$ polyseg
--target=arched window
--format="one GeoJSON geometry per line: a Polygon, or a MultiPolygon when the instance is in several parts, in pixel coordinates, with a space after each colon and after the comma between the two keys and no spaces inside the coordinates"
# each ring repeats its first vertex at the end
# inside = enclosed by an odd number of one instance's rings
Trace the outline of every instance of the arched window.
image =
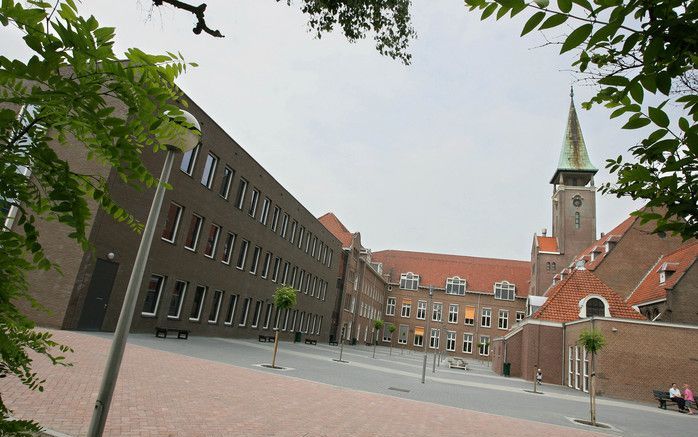
{"type": "Polygon", "coordinates": [[[552,264],[552,269],[555,273],[556,271],[556,264],[554,261],[552,264]]]}
{"type": "Polygon", "coordinates": [[[605,306],[604,302],[597,298],[589,298],[586,303],[586,316],[589,317],[595,316],[600,317],[605,317],[605,306]]]}
{"type": "Polygon", "coordinates": [[[551,264],[552,263],[548,262],[546,264],[546,270],[549,271],[551,270],[551,264]]]}
{"type": "Polygon", "coordinates": [[[575,228],[578,229],[580,228],[581,223],[580,214],[579,212],[575,212],[574,223],[575,221],[575,228]]]}

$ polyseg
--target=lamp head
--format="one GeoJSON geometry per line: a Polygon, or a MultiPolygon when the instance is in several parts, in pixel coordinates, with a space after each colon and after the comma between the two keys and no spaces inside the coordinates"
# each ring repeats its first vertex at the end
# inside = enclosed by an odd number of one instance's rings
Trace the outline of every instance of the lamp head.
{"type": "Polygon", "coordinates": [[[188,152],[198,145],[201,137],[200,125],[197,119],[190,113],[181,109],[178,113],[166,111],[165,114],[175,127],[173,131],[169,131],[161,141],[167,145],[168,149],[184,153],[188,152]]]}

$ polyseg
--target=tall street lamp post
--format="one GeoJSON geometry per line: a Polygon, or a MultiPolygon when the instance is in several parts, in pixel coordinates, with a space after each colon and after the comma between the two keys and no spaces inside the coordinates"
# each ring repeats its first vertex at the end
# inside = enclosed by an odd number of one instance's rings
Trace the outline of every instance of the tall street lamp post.
{"type": "Polygon", "coordinates": [[[184,119],[187,124],[182,126],[180,135],[168,141],[168,148],[164,164],[143,233],[125,295],[123,304],[109,353],[99,392],[88,431],[88,437],[100,437],[103,432],[123,356],[126,342],[133,316],[138,295],[143,279],[152,241],[162,205],[165,191],[175,156],[179,153],[186,152],[194,148],[198,143],[201,135],[199,122],[189,113],[181,110],[182,114],[177,117],[176,123],[184,119]]]}
{"type": "MultiPolygon", "coordinates": [[[[428,349],[427,348],[427,341],[426,337],[428,333],[430,336],[430,323],[429,325],[430,318],[428,313],[424,316],[426,316],[426,329],[423,337],[424,351],[423,364],[422,375],[422,379],[421,381],[424,385],[425,381],[428,349]]],[[[432,304],[433,292],[433,285],[429,285],[429,297],[427,309],[427,312],[433,312],[432,304]]]]}

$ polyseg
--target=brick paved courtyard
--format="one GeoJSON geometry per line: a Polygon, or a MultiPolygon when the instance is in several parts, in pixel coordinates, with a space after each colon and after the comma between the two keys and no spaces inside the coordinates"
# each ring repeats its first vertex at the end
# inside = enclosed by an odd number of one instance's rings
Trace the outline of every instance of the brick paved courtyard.
{"type": "MultiPolygon", "coordinates": [[[[241,340],[194,338],[187,340],[155,340],[151,335],[132,335],[128,345],[105,433],[111,436],[187,436],[191,435],[250,436],[358,436],[469,435],[510,436],[514,429],[517,436],[565,435],[569,437],[599,435],[565,425],[567,412],[554,411],[557,405],[583,412],[586,408],[582,398],[555,391],[560,389],[548,386],[550,398],[526,394],[520,389],[521,381],[474,375],[473,382],[452,380],[449,371],[440,370],[423,386],[412,371],[420,360],[414,356],[387,357],[387,350],[378,348],[381,359],[371,360],[369,350],[347,348],[345,357],[353,362],[346,365],[334,363],[328,354],[335,354],[338,349],[280,343],[279,363],[293,368],[285,372],[262,370],[253,363],[269,362],[271,345],[241,340]],[[490,411],[499,412],[494,406],[504,404],[506,411],[534,418],[534,421],[452,407],[474,401],[490,411]],[[399,392],[370,393],[390,385],[410,389],[409,395],[399,392]],[[506,405],[507,400],[521,406],[516,411],[506,405]],[[398,366],[398,370],[382,366],[381,361],[398,366]],[[308,381],[315,374],[322,382],[308,381]],[[169,348],[174,351],[159,350],[153,347],[169,348]],[[539,410],[542,417],[529,412],[539,410]],[[444,382],[460,382],[460,386],[444,382]]],[[[76,352],[69,358],[75,365],[69,368],[53,367],[40,358],[34,368],[47,380],[44,393],[30,392],[8,377],[0,383],[3,397],[17,416],[34,418],[51,430],[73,436],[85,435],[110,341],[107,334],[94,335],[54,330],[57,341],[73,346],[76,352]]],[[[656,408],[630,406],[616,414],[634,422],[632,414],[645,417],[656,408]]],[[[675,422],[691,418],[661,412],[657,417],[682,429],[696,421],[675,422]]],[[[625,406],[602,401],[601,408],[609,412],[625,406]]],[[[659,429],[672,430],[659,422],[659,429]]],[[[659,434],[648,428],[648,436],[659,434]]]]}

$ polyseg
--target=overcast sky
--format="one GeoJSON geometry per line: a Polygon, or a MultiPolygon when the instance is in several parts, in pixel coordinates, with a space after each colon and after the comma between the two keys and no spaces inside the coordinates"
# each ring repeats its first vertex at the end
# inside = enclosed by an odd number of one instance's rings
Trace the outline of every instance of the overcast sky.
{"type": "MultiPolygon", "coordinates": [[[[540,35],[519,38],[525,17],[481,22],[478,14],[468,13],[461,0],[414,1],[412,16],[418,38],[410,45],[414,63],[408,67],[378,54],[371,39],[350,45],[339,33],[316,41],[309,33],[297,0],[291,8],[274,0],[208,0],[208,26],[220,29],[227,37],[220,39],[192,34],[193,16],[170,8],[158,8],[148,20],[150,0],[92,1],[82,3],[81,9],[95,15],[102,25],[116,26],[118,50],[134,46],[152,52],[177,51],[200,65],[183,76],[178,84],[316,217],[332,210],[351,231],[360,231],[365,246],[373,250],[398,249],[529,260],[532,234],[551,227],[550,179],[556,168],[569,106],[569,87],[575,78],[569,71],[570,57],[559,57],[557,47],[535,48],[545,42],[540,35]]],[[[621,121],[608,119],[608,112],[599,107],[587,112],[578,105],[595,93],[593,89],[576,86],[575,93],[579,117],[591,160],[600,170],[595,180],[598,187],[610,177],[603,167],[606,158],[616,156],[638,141],[638,133],[620,131],[621,121]]],[[[640,204],[597,194],[598,232],[610,230],[640,204]]],[[[17,42],[4,38],[0,48],[6,56],[16,52],[17,42]]],[[[553,38],[566,30],[549,33],[553,38]]]]}

